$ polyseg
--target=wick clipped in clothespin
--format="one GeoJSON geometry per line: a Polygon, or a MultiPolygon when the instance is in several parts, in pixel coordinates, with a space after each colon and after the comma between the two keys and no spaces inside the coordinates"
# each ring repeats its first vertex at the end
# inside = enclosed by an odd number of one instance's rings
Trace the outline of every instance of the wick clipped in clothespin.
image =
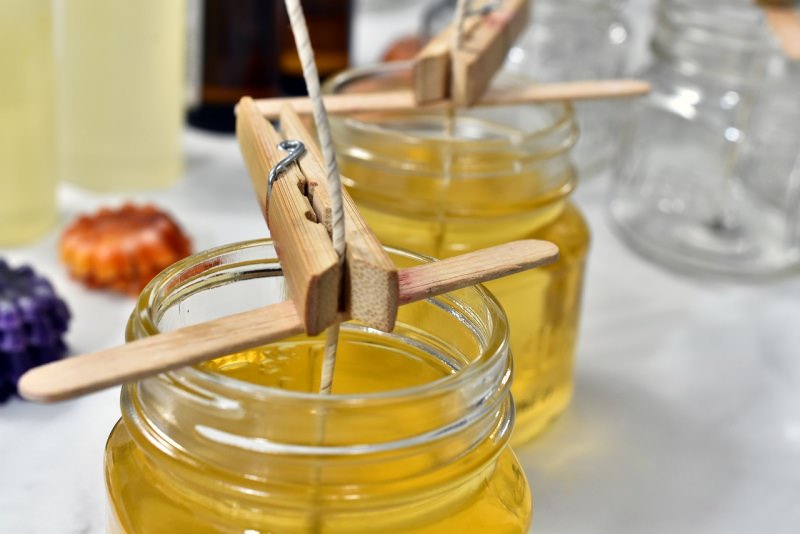
{"type": "Polygon", "coordinates": [[[281,135],[262,116],[252,99],[246,96],[239,103],[237,114],[237,135],[244,159],[263,212],[276,246],[290,292],[308,334],[315,335],[334,323],[340,314],[345,314],[374,328],[389,332],[394,326],[398,303],[398,271],[375,236],[363,220],[350,197],[344,192],[346,250],[344,264],[340,263],[333,247],[330,234],[332,230],[330,196],[325,180],[322,155],[318,145],[297,114],[288,105],[282,110],[280,123],[281,135]],[[282,174],[274,180],[269,195],[267,178],[280,163],[292,155],[279,147],[288,140],[299,142],[306,152],[290,162],[282,174]]]}
{"type": "MultiPolygon", "coordinates": [[[[397,269],[375,235],[363,219],[350,195],[343,188],[341,192],[344,206],[346,246],[344,268],[343,309],[353,318],[373,328],[387,332],[393,330],[397,314],[399,286],[397,269]]],[[[331,213],[330,202],[330,193],[324,179],[324,166],[322,153],[315,140],[293,108],[285,105],[280,114],[280,128],[287,138],[299,140],[305,144],[308,154],[298,163],[307,181],[307,190],[315,211],[327,226],[325,214],[331,213]]]]}
{"type": "Polygon", "coordinates": [[[288,154],[278,146],[286,140],[259,113],[251,99],[245,98],[240,101],[237,117],[237,135],[242,154],[258,196],[281,262],[289,291],[308,334],[316,335],[336,320],[339,310],[339,294],[342,277],[342,269],[326,228],[320,223],[305,193],[307,181],[297,165],[289,165],[272,185],[267,199],[268,177],[274,169],[288,154]]]}
{"type": "Polygon", "coordinates": [[[415,100],[419,104],[448,99],[459,106],[470,106],[478,102],[495,74],[501,67],[509,50],[528,23],[529,0],[480,0],[472,1],[460,0],[457,14],[453,23],[431,40],[415,58],[413,71],[415,100]]]}

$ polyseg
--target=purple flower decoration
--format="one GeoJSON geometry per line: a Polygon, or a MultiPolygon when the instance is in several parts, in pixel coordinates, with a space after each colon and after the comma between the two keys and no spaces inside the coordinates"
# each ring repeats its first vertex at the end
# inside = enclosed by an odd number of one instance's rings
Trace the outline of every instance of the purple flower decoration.
{"type": "Polygon", "coordinates": [[[6,262],[0,259],[0,403],[16,393],[17,380],[30,368],[63,358],[66,353],[66,346],[62,338],[67,329],[70,318],[70,313],[65,303],[55,293],[51,284],[44,278],[38,275],[28,266],[13,268],[9,267],[6,262]]]}

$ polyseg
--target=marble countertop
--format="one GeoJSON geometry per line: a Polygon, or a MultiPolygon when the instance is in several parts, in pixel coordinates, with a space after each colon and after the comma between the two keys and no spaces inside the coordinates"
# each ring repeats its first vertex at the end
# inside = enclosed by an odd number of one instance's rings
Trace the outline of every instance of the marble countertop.
{"type": "MultiPolygon", "coordinates": [[[[576,198],[592,226],[593,242],[587,274],[576,376],[576,395],[569,410],[538,440],[517,450],[531,483],[534,497],[534,530],[537,534],[717,532],[731,534],[762,532],[777,534],[800,532],[800,278],[758,286],[742,286],[681,277],[648,263],[628,250],[611,232],[603,212],[604,178],[598,177],[580,186],[576,198]]],[[[61,404],[44,406],[13,400],[0,408],[0,533],[37,534],[45,532],[95,534],[104,532],[105,499],[102,470],[104,441],[119,415],[117,388],[61,404]]],[[[186,133],[186,176],[178,185],[161,193],[128,196],[137,200],[157,200],[191,231],[196,250],[265,235],[234,139],[190,132],[186,133]]],[[[73,354],[122,343],[124,324],[134,303],[128,298],[87,291],[68,279],[55,254],[59,228],[33,247],[0,251],[8,261],[31,263],[52,279],[75,313],[68,339],[73,354]]],[[[88,194],[64,186],[61,193],[61,224],[101,205],[122,202],[120,197],[88,194]]]]}

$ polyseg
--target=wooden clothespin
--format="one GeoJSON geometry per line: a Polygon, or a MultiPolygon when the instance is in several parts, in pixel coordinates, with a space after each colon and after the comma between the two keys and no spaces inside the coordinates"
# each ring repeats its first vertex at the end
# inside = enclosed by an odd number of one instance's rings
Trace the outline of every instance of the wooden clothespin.
{"type": "Polygon", "coordinates": [[[502,65],[509,50],[528,22],[529,0],[470,1],[471,12],[467,13],[460,29],[462,33],[460,46],[454,47],[455,35],[458,30],[456,21],[434,37],[416,57],[414,63],[414,92],[417,103],[422,104],[447,99],[460,106],[471,106],[480,99],[495,74],[502,65]]]}
{"type": "Polygon", "coordinates": [[[290,293],[305,326],[306,333],[316,335],[335,322],[341,313],[377,329],[389,331],[393,328],[397,313],[399,288],[397,269],[359,213],[350,197],[344,192],[346,252],[343,264],[339,262],[330,238],[331,222],[330,196],[326,184],[322,155],[314,139],[291,107],[285,105],[280,114],[281,135],[263,117],[252,99],[247,96],[240,101],[237,111],[237,135],[244,159],[278,252],[290,293]],[[273,183],[272,190],[268,195],[267,178],[273,168],[288,155],[277,146],[287,139],[303,142],[306,152],[273,183]]]}

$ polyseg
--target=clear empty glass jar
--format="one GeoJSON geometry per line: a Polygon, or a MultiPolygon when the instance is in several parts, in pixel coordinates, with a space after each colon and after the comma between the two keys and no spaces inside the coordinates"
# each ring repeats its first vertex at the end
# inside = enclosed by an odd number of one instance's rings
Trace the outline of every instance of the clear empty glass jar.
{"type": "MultiPolygon", "coordinates": [[[[509,317],[515,376],[512,389],[518,413],[513,441],[518,444],[539,433],[566,408],[572,395],[574,354],[580,310],[580,299],[589,232],[581,213],[569,200],[577,179],[569,155],[578,134],[570,106],[558,104],[461,109],[453,115],[441,110],[396,114],[371,113],[330,119],[343,179],[366,221],[383,243],[438,257],[446,257],[518,239],[545,239],[560,247],[560,258],[555,264],[487,283],[487,287],[498,297],[509,317]]],[[[329,82],[328,91],[350,93],[407,87],[410,82],[410,64],[394,64],[346,72],[329,82]]],[[[519,83],[516,79],[502,74],[498,80],[501,85],[519,83]]]]}
{"type": "Polygon", "coordinates": [[[759,207],[766,232],[774,233],[774,243],[781,261],[781,268],[794,269],[800,261],[800,104],[800,61],[787,62],[781,64],[779,69],[768,78],[755,101],[733,174],[740,184],[745,194],[753,198],[753,202],[759,207]]]}
{"type": "MultiPolygon", "coordinates": [[[[765,87],[764,80],[774,67],[776,53],[760,12],[750,1],[706,0],[663,0],[659,7],[653,47],[657,61],[647,75],[654,87],[652,95],[635,103],[636,119],[625,139],[625,149],[609,201],[610,216],[626,240],[644,254],[677,268],[742,276],[764,276],[790,269],[799,261],[795,231],[798,203],[768,204],[751,186],[767,178],[758,174],[742,175],[742,148],[750,125],[764,120],[781,120],[756,104],[765,87]]],[[[789,195],[792,186],[786,175],[774,184],[780,195],[789,195]]],[[[784,135],[796,138],[796,128],[790,128],[784,135]]]]}
{"type": "MultiPolygon", "coordinates": [[[[506,68],[538,81],[549,82],[618,78],[627,73],[630,50],[630,29],[620,10],[620,2],[612,0],[534,0],[531,7],[530,26],[509,52],[506,68]]],[[[618,133],[629,119],[629,103],[617,100],[577,102],[574,104],[581,135],[574,149],[574,158],[583,179],[611,169],[620,149],[618,133]]]]}
{"type": "MultiPolygon", "coordinates": [[[[122,418],[112,432],[106,447],[105,469],[110,508],[109,531],[131,533],[332,533],[387,532],[422,533],[527,533],[532,507],[525,475],[507,444],[513,423],[513,405],[509,391],[511,371],[506,322],[500,306],[484,289],[473,287],[401,307],[395,332],[385,334],[349,322],[342,327],[332,396],[317,395],[324,338],[300,336],[123,386],[121,402],[122,418]]],[[[219,247],[178,262],[157,276],[141,295],[127,327],[128,341],[279,301],[285,294],[284,282],[272,242],[263,240],[219,247]]],[[[418,265],[428,260],[407,253],[389,251],[399,266],[418,265]]]]}

